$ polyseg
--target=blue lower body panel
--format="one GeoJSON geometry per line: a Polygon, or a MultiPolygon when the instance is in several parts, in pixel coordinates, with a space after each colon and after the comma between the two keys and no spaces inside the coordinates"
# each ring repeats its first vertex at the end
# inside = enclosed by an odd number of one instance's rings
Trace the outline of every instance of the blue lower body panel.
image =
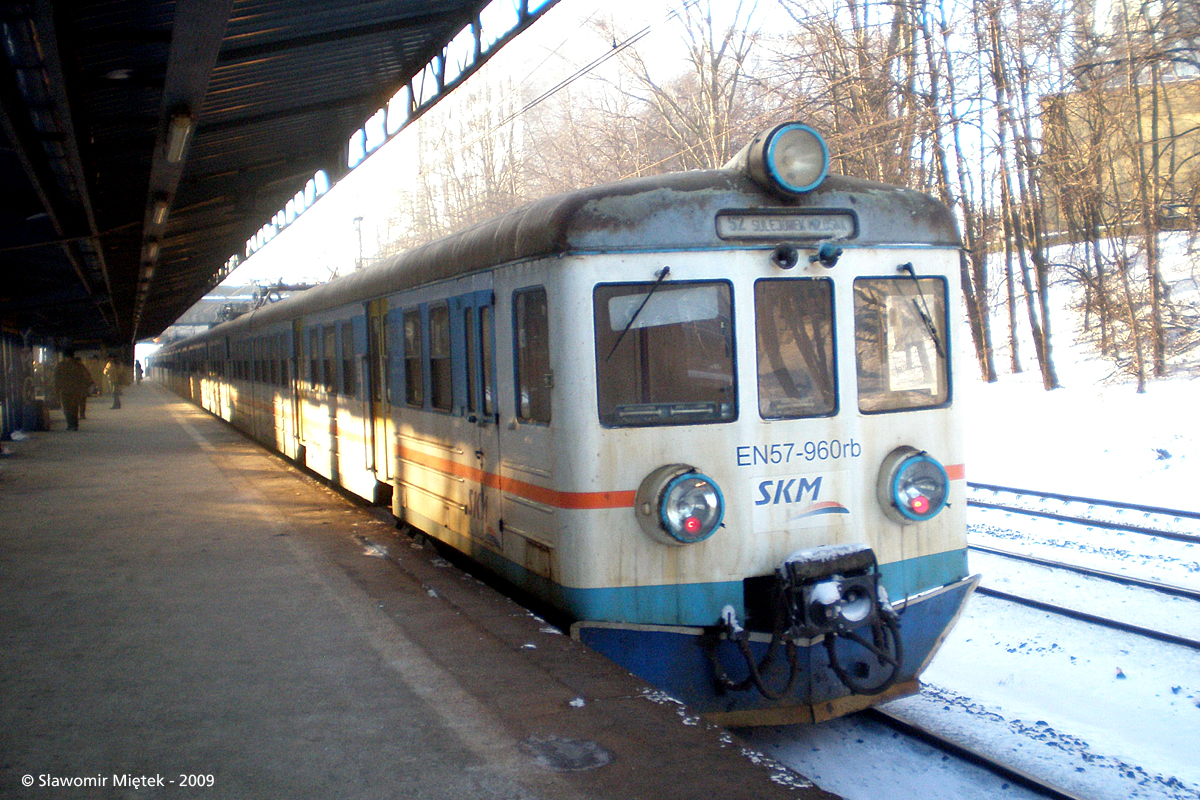
{"type": "MultiPolygon", "coordinates": [[[[857,695],[845,686],[832,668],[824,639],[804,643],[798,648],[794,680],[789,691],[778,700],[769,699],[752,686],[740,691],[720,687],[713,663],[714,657],[727,677],[736,684],[749,676],[746,660],[735,643],[716,639],[710,631],[698,628],[612,623],[581,622],[572,627],[573,636],[663,691],[713,719],[734,725],[818,720],[866,707],[878,701],[915,692],[917,679],[952,626],[979,578],[971,577],[912,598],[897,607],[902,654],[899,671],[889,689],[879,696],[857,695]]],[[[839,637],[834,644],[838,664],[864,686],[879,685],[893,671],[855,643],[839,637]]],[[[761,677],[765,686],[776,695],[787,686],[793,670],[781,647],[777,656],[761,677]]],[[[749,643],[754,660],[759,663],[769,650],[769,636],[756,634],[749,643]]]]}

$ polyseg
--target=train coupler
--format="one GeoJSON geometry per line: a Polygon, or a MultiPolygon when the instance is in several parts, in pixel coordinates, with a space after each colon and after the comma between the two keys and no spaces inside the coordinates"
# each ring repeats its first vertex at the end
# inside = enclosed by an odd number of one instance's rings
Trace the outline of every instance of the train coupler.
{"type": "Polygon", "coordinates": [[[823,638],[831,670],[846,687],[857,694],[877,695],[887,689],[899,678],[902,655],[899,621],[880,582],[875,554],[867,545],[827,545],[797,552],[784,561],[776,573],[785,598],[784,606],[788,617],[787,632],[793,638],[823,638]]]}

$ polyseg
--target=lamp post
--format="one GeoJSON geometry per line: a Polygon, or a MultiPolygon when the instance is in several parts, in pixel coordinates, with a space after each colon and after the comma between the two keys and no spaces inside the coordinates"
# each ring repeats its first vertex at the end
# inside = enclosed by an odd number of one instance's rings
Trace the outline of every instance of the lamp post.
{"type": "Polygon", "coordinates": [[[358,255],[356,261],[356,271],[360,271],[363,267],[363,251],[361,225],[363,218],[362,216],[356,216],[353,220],[354,223],[358,241],[358,255]]]}

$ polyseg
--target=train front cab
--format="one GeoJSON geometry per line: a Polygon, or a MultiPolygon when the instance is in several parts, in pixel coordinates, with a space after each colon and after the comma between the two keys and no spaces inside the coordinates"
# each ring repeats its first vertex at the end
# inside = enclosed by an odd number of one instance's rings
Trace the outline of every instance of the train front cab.
{"type": "Polygon", "coordinates": [[[564,352],[594,354],[593,369],[564,411],[564,429],[589,432],[557,448],[559,475],[575,475],[579,487],[640,487],[609,509],[575,510],[559,543],[563,600],[581,620],[574,633],[585,642],[717,719],[738,724],[825,718],[917,689],[915,681],[958,613],[974,582],[967,577],[961,436],[951,393],[949,322],[956,300],[957,251],[848,247],[836,264],[780,269],[764,250],[593,258],[571,271],[557,327],[568,332],[564,352]],[[674,531],[663,504],[670,480],[691,474],[711,483],[720,496],[721,520],[707,533],[704,503],[674,531]],[[852,608],[845,595],[859,597],[879,585],[892,600],[852,608]],[[814,589],[828,603],[826,627],[811,619],[814,589]],[[854,638],[884,641],[880,657],[868,656],[854,638]],[[679,466],[655,487],[655,471],[674,464],[679,466]],[[837,616],[863,614],[853,629],[837,616]],[[575,321],[585,313],[595,324],[582,329],[575,321]]]}
{"type": "Polygon", "coordinates": [[[389,391],[396,425],[394,511],[397,517],[466,553],[581,620],[573,631],[581,640],[717,719],[741,724],[831,717],[910,691],[973,587],[966,570],[962,446],[951,388],[949,321],[956,311],[957,250],[848,247],[836,264],[780,268],[769,249],[571,256],[510,266],[389,299],[389,391]],[[721,517],[710,531],[664,530],[655,506],[647,524],[637,496],[652,475],[675,465],[649,493],[648,505],[660,503],[666,483],[695,474],[712,481],[722,496],[721,517]],[[838,632],[813,627],[813,592],[825,600],[833,627],[839,614],[860,615],[857,627],[838,632]],[[868,663],[852,636],[884,636],[883,658],[868,663]],[[786,640],[775,637],[777,603],[789,603],[786,640]],[[865,612],[848,601],[871,591],[865,612]],[[747,651],[766,691],[751,681],[747,651]],[[876,602],[878,584],[892,601],[876,602]]]}

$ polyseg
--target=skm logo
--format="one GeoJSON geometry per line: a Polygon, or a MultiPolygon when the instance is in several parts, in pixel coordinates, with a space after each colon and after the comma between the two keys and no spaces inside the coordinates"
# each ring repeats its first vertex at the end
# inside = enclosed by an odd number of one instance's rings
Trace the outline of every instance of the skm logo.
{"type": "Polygon", "coordinates": [[[813,504],[818,501],[823,477],[819,476],[810,482],[806,477],[762,481],[758,484],[759,498],[755,502],[756,506],[800,503],[806,501],[813,504]]]}

